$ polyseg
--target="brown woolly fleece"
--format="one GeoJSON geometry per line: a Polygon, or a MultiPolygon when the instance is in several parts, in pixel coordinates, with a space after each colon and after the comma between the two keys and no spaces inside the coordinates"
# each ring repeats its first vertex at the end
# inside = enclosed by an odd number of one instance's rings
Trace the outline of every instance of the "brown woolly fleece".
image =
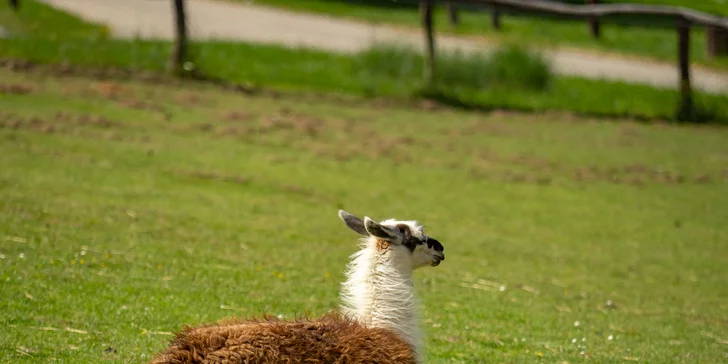
{"type": "Polygon", "coordinates": [[[380,328],[368,328],[353,320],[345,318],[338,314],[327,314],[316,320],[301,318],[289,322],[268,317],[258,320],[228,319],[217,324],[195,327],[185,327],[172,341],[170,347],[158,354],[149,364],[229,364],[258,363],[262,364],[285,363],[338,364],[361,363],[381,363],[416,364],[415,353],[410,345],[401,339],[392,331],[380,328]]]}

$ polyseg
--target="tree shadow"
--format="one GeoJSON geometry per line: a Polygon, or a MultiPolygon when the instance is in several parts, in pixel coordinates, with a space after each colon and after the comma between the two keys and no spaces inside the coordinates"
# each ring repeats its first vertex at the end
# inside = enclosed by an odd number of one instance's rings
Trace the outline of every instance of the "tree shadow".
{"type": "MultiPolygon", "coordinates": [[[[691,125],[698,124],[720,126],[728,126],[728,115],[720,111],[717,106],[703,100],[695,100],[689,111],[679,107],[674,114],[657,115],[651,117],[628,112],[596,112],[570,111],[576,116],[602,120],[611,120],[630,119],[640,123],[649,124],[662,121],[691,125]]],[[[499,110],[514,111],[524,113],[534,113],[543,112],[543,110],[525,106],[523,107],[498,105],[468,101],[446,90],[436,87],[423,87],[415,92],[414,96],[433,101],[445,106],[465,111],[488,112],[499,110]]]]}

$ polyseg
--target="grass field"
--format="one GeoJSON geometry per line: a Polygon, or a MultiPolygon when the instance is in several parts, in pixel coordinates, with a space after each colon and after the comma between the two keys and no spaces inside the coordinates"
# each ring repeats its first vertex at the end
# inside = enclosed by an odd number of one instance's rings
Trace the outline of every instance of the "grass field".
{"type": "MultiPolygon", "coordinates": [[[[647,27],[637,26],[633,23],[620,24],[616,19],[606,19],[603,25],[601,38],[597,41],[590,35],[588,25],[583,21],[575,21],[528,16],[504,15],[501,20],[502,28],[498,31],[492,28],[489,12],[460,11],[460,24],[455,27],[451,27],[445,8],[437,7],[435,11],[435,27],[438,32],[473,35],[499,40],[543,46],[569,46],[644,56],[666,61],[673,61],[677,59],[677,38],[675,30],[663,22],[647,27]]],[[[420,27],[420,18],[418,14],[418,0],[391,1],[387,0],[309,0],[305,1],[293,0],[259,0],[255,3],[295,10],[345,17],[376,23],[390,24],[411,27],[420,27]]],[[[691,43],[691,59],[697,63],[728,70],[728,58],[708,59],[706,55],[705,35],[701,27],[692,30],[691,43]]],[[[715,14],[728,15],[728,4],[717,0],[695,1],[665,0],[620,1],[610,2],[636,2],[656,4],[684,6],[715,14]]],[[[582,5],[584,1],[574,0],[582,5]]]]}
{"type": "Polygon", "coordinates": [[[22,4],[19,11],[12,10],[7,1],[0,2],[0,25],[13,36],[28,37],[38,37],[50,40],[75,39],[94,39],[98,40],[106,38],[109,34],[109,30],[105,26],[87,22],[72,15],[55,9],[45,4],[32,0],[21,0],[22,4]]]}
{"type": "MultiPolygon", "coordinates": [[[[440,60],[439,66],[446,85],[431,90],[423,83],[421,55],[410,52],[389,52],[386,47],[355,56],[339,55],[304,49],[291,49],[275,46],[220,42],[209,42],[195,44],[193,57],[198,71],[206,77],[256,87],[328,93],[407,99],[419,99],[423,96],[470,108],[518,110],[535,112],[568,111],[583,115],[612,118],[630,117],[648,120],[674,120],[679,101],[679,92],[641,85],[568,77],[552,77],[544,89],[514,87],[504,84],[489,85],[487,77],[491,72],[476,58],[450,57],[451,63],[440,60]],[[454,73],[447,75],[445,69],[454,73]]],[[[105,41],[73,40],[55,41],[33,38],[32,39],[0,40],[0,58],[27,60],[35,62],[89,69],[118,69],[144,72],[163,73],[171,48],[169,43],[148,41],[105,41]]],[[[728,117],[728,96],[694,92],[696,100],[704,115],[694,121],[726,124],[728,117]]]]}
{"type": "MultiPolygon", "coordinates": [[[[629,117],[650,120],[675,120],[679,97],[677,91],[656,89],[646,86],[569,77],[554,77],[548,67],[538,67],[539,72],[524,74],[522,68],[529,60],[506,58],[500,62],[501,69],[517,82],[491,77],[497,67],[478,56],[470,57],[442,54],[438,62],[440,80],[435,88],[423,85],[421,56],[413,51],[392,51],[384,47],[354,55],[333,54],[306,49],[291,49],[279,46],[246,44],[229,42],[192,43],[192,56],[198,71],[206,77],[253,86],[272,88],[407,99],[435,98],[440,101],[469,108],[547,112],[553,110],[569,111],[577,114],[598,117],[629,117]],[[543,81],[541,87],[520,87],[519,83],[534,83],[525,77],[543,81]]],[[[90,24],[40,3],[26,0],[19,15],[10,11],[5,2],[0,2],[0,21],[19,37],[12,39],[0,39],[0,59],[14,59],[84,68],[108,68],[161,73],[169,61],[170,47],[169,42],[108,40],[108,30],[102,26],[90,24]]],[[[711,95],[695,92],[698,111],[692,121],[701,122],[724,123],[728,122],[728,95],[711,95]]]]}
{"type": "Polygon", "coordinates": [[[338,287],[348,255],[355,251],[355,236],[337,219],[337,208],[380,219],[390,217],[419,219],[446,247],[447,259],[441,266],[416,273],[416,290],[421,299],[429,362],[583,362],[720,362],[726,360],[728,333],[728,226],[728,135],[714,128],[605,122],[559,114],[478,113],[395,107],[359,99],[306,96],[243,96],[197,84],[114,82],[0,70],[0,281],[0,362],[27,363],[47,362],[96,363],[102,361],[143,362],[162,347],[180,325],[214,321],[229,316],[268,313],[289,318],[301,313],[321,314],[336,307],[338,287]]]}

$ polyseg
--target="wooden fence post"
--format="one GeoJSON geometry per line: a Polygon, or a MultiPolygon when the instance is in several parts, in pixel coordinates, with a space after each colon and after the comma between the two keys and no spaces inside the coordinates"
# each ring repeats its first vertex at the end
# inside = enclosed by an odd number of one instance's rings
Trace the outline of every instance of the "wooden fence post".
{"type": "Polygon", "coordinates": [[[433,0],[421,0],[420,5],[420,9],[423,27],[425,32],[426,50],[424,61],[424,75],[425,81],[428,85],[432,85],[435,75],[435,44],[433,28],[433,0]]]}
{"type": "Polygon", "coordinates": [[[678,114],[678,119],[685,120],[689,120],[693,114],[693,102],[690,77],[690,63],[689,59],[690,45],[690,23],[686,20],[681,18],[677,20],[678,43],[680,85],[679,83],[680,95],[680,102],[678,114]]]}
{"type": "Polygon", "coordinates": [[[451,26],[455,26],[458,25],[459,21],[458,11],[456,5],[451,1],[446,1],[446,6],[448,13],[451,26]]]}
{"type": "MultiPolygon", "coordinates": [[[[591,17],[590,19],[589,17],[590,30],[593,38],[598,39],[600,38],[600,22],[598,17],[591,17]]],[[[586,4],[599,4],[600,0],[585,0],[586,4]]]]}
{"type": "Polygon", "coordinates": [[[491,13],[491,24],[494,30],[500,30],[501,28],[501,13],[499,9],[494,8],[491,13]]]}
{"type": "Polygon", "coordinates": [[[719,28],[712,26],[708,26],[705,31],[706,33],[707,53],[708,57],[713,58],[728,55],[728,30],[719,28]]]}
{"type": "Polygon", "coordinates": [[[174,46],[170,62],[171,70],[176,73],[181,73],[184,69],[184,64],[188,59],[188,46],[187,23],[185,8],[185,0],[172,0],[172,4],[175,16],[175,35],[174,46]]]}

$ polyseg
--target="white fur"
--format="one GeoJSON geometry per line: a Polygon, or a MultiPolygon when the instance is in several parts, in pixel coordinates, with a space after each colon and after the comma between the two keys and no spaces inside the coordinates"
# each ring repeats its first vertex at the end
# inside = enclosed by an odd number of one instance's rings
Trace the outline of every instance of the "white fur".
{"type": "MultiPolygon", "coordinates": [[[[425,244],[419,246],[412,252],[395,238],[390,240],[389,248],[379,251],[377,247],[379,238],[371,235],[360,240],[360,250],[352,255],[346,271],[347,280],[342,284],[342,309],[344,313],[371,327],[380,327],[393,330],[413,347],[418,362],[421,362],[422,355],[417,313],[417,302],[415,298],[412,274],[414,269],[433,264],[433,256],[445,256],[440,252],[436,252],[425,244]]],[[[410,227],[412,234],[426,239],[422,227],[414,221],[404,221],[388,220],[380,223],[384,227],[393,227],[399,224],[405,224],[410,227]]]]}

